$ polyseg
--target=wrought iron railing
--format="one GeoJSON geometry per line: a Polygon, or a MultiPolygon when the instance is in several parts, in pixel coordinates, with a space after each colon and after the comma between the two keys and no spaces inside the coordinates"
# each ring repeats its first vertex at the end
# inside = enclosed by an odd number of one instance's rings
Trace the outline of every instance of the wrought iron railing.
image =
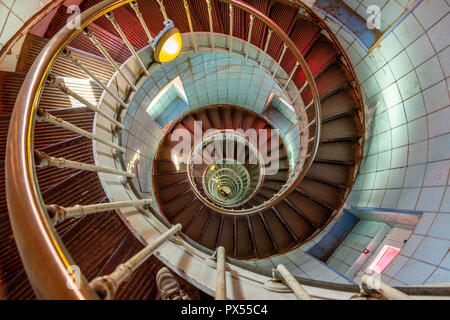
{"type": "MultiPolygon", "coordinates": [[[[125,43],[140,67],[143,74],[148,76],[148,68],[139,57],[114,18],[112,11],[130,3],[151,42],[153,39],[135,1],[127,0],[105,0],[82,13],[80,17],[81,26],[78,30],[66,26],[50,40],[30,69],[19,94],[12,117],[8,140],[6,167],[7,195],[12,227],[25,269],[32,285],[38,297],[52,299],[82,299],[113,298],[118,286],[160,245],[181,230],[181,226],[168,227],[165,233],[124,264],[118,267],[111,275],[95,279],[90,283],[82,276],[80,286],[70,289],[66,284],[73,281],[75,271],[71,268],[75,264],[52,225],[70,217],[74,217],[127,207],[141,207],[147,205],[149,200],[124,201],[67,208],[52,204],[45,204],[40,193],[35,167],[44,166],[111,173],[128,178],[134,178],[134,174],[128,171],[73,161],[61,158],[56,158],[35,150],[33,144],[33,135],[36,122],[45,121],[61,127],[113,148],[118,156],[126,150],[116,141],[111,141],[84,130],[62,119],[52,116],[39,106],[39,100],[46,82],[82,103],[102,117],[110,121],[115,130],[123,129],[120,114],[128,108],[126,100],[105,86],[100,80],[72,55],[67,47],[78,34],[82,33],[91,40],[124,80],[132,91],[136,91],[136,82],[142,74],[133,79],[126,75],[89,28],[90,23],[105,15],[109,19],[125,43]],[[114,118],[105,113],[65,86],[51,75],[52,66],[58,56],[69,59],[114,98],[120,106],[114,118]],[[45,269],[41,262],[45,260],[45,269]]],[[[235,0],[218,0],[230,4],[229,52],[233,52],[233,13],[237,10],[242,10],[249,15],[247,46],[244,57],[249,58],[250,41],[255,17],[269,28],[264,50],[266,54],[271,37],[277,36],[283,41],[283,49],[276,67],[272,74],[275,80],[286,51],[290,50],[297,61],[295,67],[289,71],[289,77],[281,86],[286,90],[299,66],[306,75],[307,84],[295,92],[299,101],[303,91],[308,85],[313,95],[312,101],[302,109],[296,108],[298,118],[309,109],[313,110],[314,117],[299,132],[308,133],[307,144],[302,147],[310,151],[303,159],[299,158],[288,182],[271,200],[252,211],[266,209],[277,204],[295,188],[305,175],[311,165],[317,151],[320,138],[320,104],[319,95],[312,75],[305,60],[293,42],[279,26],[266,16],[243,1],[235,0]],[[309,130],[313,125],[315,130],[309,130]]],[[[215,49],[211,0],[205,0],[208,8],[210,43],[210,49],[215,49]]],[[[193,51],[197,51],[188,2],[184,1],[188,23],[192,35],[193,51]]],[[[225,270],[222,265],[219,270],[218,284],[223,282],[225,270]]],[[[162,1],[158,0],[165,21],[169,20],[162,1]]],[[[224,255],[220,250],[220,264],[223,265],[224,255]]],[[[225,289],[220,290],[220,298],[224,298],[225,289]]]]}

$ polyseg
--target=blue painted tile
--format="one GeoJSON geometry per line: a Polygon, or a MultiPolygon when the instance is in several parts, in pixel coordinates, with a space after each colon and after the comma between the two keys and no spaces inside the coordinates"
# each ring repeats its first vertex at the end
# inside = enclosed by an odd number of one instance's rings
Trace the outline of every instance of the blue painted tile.
{"type": "Polygon", "coordinates": [[[448,240],[450,240],[450,214],[446,214],[442,213],[438,214],[428,232],[428,234],[432,236],[437,237],[448,240]]]}
{"type": "Polygon", "coordinates": [[[413,257],[419,260],[435,265],[439,265],[442,260],[449,250],[450,246],[450,241],[446,240],[437,239],[429,237],[425,237],[422,242],[414,253],[413,257]]]}
{"type": "Polygon", "coordinates": [[[437,268],[425,283],[428,284],[433,284],[444,283],[448,284],[450,281],[450,270],[443,269],[441,268],[437,268]]]}
{"type": "Polygon", "coordinates": [[[432,265],[418,261],[414,259],[410,259],[399,272],[396,276],[396,279],[409,285],[414,285],[423,284],[434,271],[436,267],[432,265]]]}
{"type": "Polygon", "coordinates": [[[401,253],[402,255],[410,257],[414,254],[415,250],[417,249],[421,242],[424,238],[425,237],[413,234],[407,241],[405,246],[402,248],[401,253]]]}

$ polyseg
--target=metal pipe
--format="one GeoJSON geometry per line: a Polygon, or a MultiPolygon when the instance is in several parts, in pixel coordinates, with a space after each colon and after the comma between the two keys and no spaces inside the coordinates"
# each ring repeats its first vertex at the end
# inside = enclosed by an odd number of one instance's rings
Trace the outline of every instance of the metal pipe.
{"type": "Polygon", "coordinates": [[[217,267],[216,272],[217,270],[216,279],[216,293],[215,300],[225,300],[226,298],[226,283],[225,262],[225,249],[223,246],[219,246],[216,251],[217,255],[216,259],[217,261],[217,267]]]}
{"type": "Polygon", "coordinates": [[[158,3],[164,19],[165,24],[167,24],[169,20],[164,4],[163,5],[163,0],[157,0],[158,3]]]}
{"type": "Polygon", "coordinates": [[[309,84],[308,81],[305,81],[305,83],[299,91],[300,94],[302,94],[304,90],[308,87],[309,84]]]}
{"type": "Polygon", "coordinates": [[[120,265],[109,275],[98,277],[90,282],[91,287],[95,290],[100,297],[106,300],[110,300],[114,298],[118,288],[123,282],[128,280],[135,270],[151,256],[153,252],[177,233],[181,230],[182,226],[181,224],[177,224],[161,235],[132,257],[126,262],[120,265]]]}
{"type": "Polygon", "coordinates": [[[269,44],[273,31],[273,29],[269,29],[269,32],[268,32],[266,41],[264,49],[264,54],[262,56],[261,63],[260,61],[260,66],[262,66],[265,59],[265,56],[267,53],[268,48],[269,44]]]}
{"type": "Polygon", "coordinates": [[[79,217],[91,214],[114,210],[126,207],[143,206],[151,203],[153,201],[150,199],[144,199],[140,200],[121,201],[89,205],[81,206],[83,205],[78,205],[71,207],[66,208],[61,206],[55,205],[50,205],[46,207],[52,221],[55,224],[59,223],[67,219],[72,218],[79,217]]]}
{"type": "MultiPolygon", "coordinates": [[[[303,156],[302,156],[297,159],[296,162],[300,162],[300,161],[309,157],[310,157],[310,154],[308,154],[303,156]]],[[[303,149],[303,146],[302,147],[303,149]]]]}
{"type": "Polygon", "coordinates": [[[87,75],[95,82],[114,98],[115,98],[115,100],[121,104],[123,108],[127,109],[129,107],[128,106],[118,95],[113,92],[99,79],[86,67],[75,57],[72,54],[71,50],[67,48],[65,48],[62,52],[62,56],[69,59],[87,75]]]}
{"type": "Polygon", "coordinates": [[[283,59],[285,54],[288,47],[286,43],[284,43],[284,45],[282,53],[277,64],[274,72],[273,73],[273,77],[275,77],[277,73],[281,63],[283,59]]]}
{"type": "Polygon", "coordinates": [[[113,123],[118,127],[122,129],[124,128],[124,125],[109,115],[107,114],[102,110],[98,108],[90,102],[72,90],[62,83],[62,82],[52,75],[49,75],[47,79],[48,79],[50,85],[57,88],[62,92],[74,98],[80,102],[93,111],[101,115],[113,123]]]}
{"type": "Polygon", "coordinates": [[[230,26],[229,35],[229,53],[233,52],[232,51],[233,31],[233,25],[234,21],[233,17],[234,15],[233,8],[234,8],[232,4],[230,4],[229,7],[230,26]]]}
{"type": "Polygon", "coordinates": [[[247,61],[250,46],[251,44],[251,39],[253,27],[254,21],[254,15],[250,14],[249,28],[249,32],[248,34],[246,50],[245,58],[247,61]]]}
{"type": "Polygon", "coordinates": [[[154,40],[153,36],[152,36],[144,19],[142,14],[139,9],[138,3],[136,1],[132,1],[131,3],[130,1],[130,6],[134,9],[135,13],[141,24],[149,40],[149,43],[152,43],[154,40]]]}
{"type": "Polygon", "coordinates": [[[213,20],[212,13],[212,5],[211,0],[206,0],[207,4],[208,14],[209,23],[210,31],[210,40],[212,49],[214,49],[215,45],[214,36],[213,20]]]}
{"type": "Polygon", "coordinates": [[[277,266],[276,270],[279,274],[284,282],[290,287],[299,300],[312,300],[310,296],[303,287],[295,278],[284,265],[281,264],[277,266]]]}
{"type": "Polygon", "coordinates": [[[311,106],[313,106],[314,102],[314,100],[310,100],[312,101],[305,107],[305,111],[308,111],[311,106]]]}
{"type": "Polygon", "coordinates": [[[286,83],[283,88],[283,90],[285,90],[289,84],[293,77],[299,65],[299,62],[297,61],[295,66],[293,70],[292,70],[290,75],[286,83]]]}
{"type": "Polygon", "coordinates": [[[69,160],[62,158],[56,158],[39,151],[34,151],[35,159],[35,164],[39,167],[45,167],[50,166],[60,168],[65,168],[81,170],[96,172],[101,172],[115,174],[123,176],[130,178],[135,178],[134,174],[130,172],[115,169],[111,168],[78,162],[69,160]]]}
{"type": "Polygon", "coordinates": [[[187,0],[183,0],[186,12],[188,23],[190,31],[191,40],[194,48],[194,52],[197,53],[197,45],[195,40],[194,31],[191,18],[189,5],[187,0]]]}
{"type": "Polygon", "coordinates": [[[97,141],[101,143],[109,146],[125,154],[126,149],[118,145],[105,139],[101,138],[94,134],[76,126],[60,118],[54,116],[50,114],[42,109],[38,109],[36,121],[39,122],[48,122],[54,124],[54,125],[68,130],[79,134],[89,139],[97,141]]]}
{"type": "Polygon", "coordinates": [[[390,300],[413,300],[413,298],[398,290],[369,275],[364,275],[361,277],[360,286],[361,290],[364,294],[365,290],[364,287],[367,287],[368,289],[375,290],[381,294],[385,297],[390,300]]]}
{"type": "Polygon", "coordinates": [[[296,96],[295,94],[295,97],[293,101],[292,100],[292,104],[295,104],[300,97],[300,93],[298,91],[296,96]]]}
{"type": "Polygon", "coordinates": [[[114,16],[113,12],[109,12],[105,14],[106,18],[111,22],[115,29],[119,34],[122,39],[132,54],[136,59],[141,68],[144,72],[146,76],[149,76],[149,73],[141,58],[139,56],[122,30],[120,26],[115,19],[114,16]]]}
{"type": "Polygon", "coordinates": [[[301,129],[300,134],[301,134],[312,125],[317,121],[314,119],[307,125],[307,126],[301,129]]]}
{"type": "Polygon", "coordinates": [[[133,83],[125,74],[120,68],[119,66],[103,46],[96,38],[88,27],[87,27],[83,29],[83,33],[88,37],[104,56],[129,85],[133,91],[136,91],[137,89],[133,83]]]}

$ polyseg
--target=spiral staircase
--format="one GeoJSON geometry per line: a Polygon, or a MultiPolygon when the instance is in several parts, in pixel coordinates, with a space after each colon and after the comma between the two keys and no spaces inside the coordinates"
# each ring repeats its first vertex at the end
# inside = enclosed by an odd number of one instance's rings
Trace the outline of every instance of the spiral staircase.
{"type": "MultiPolygon", "coordinates": [[[[67,10],[61,5],[43,37],[28,35],[19,59],[17,72],[1,72],[1,198],[0,283],[7,299],[60,298],[80,299],[106,297],[103,285],[108,281],[107,275],[118,272],[116,268],[149,245],[120,212],[120,208],[128,205],[159,219],[173,235],[178,232],[178,242],[188,241],[195,249],[209,254],[223,246],[229,264],[245,269],[245,261],[285,254],[313,238],[334,218],[343,205],[356,178],[364,147],[364,114],[358,82],[348,58],[331,31],[307,6],[290,2],[265,0],[231,1],[180,0],[135,2],[107,0],[86,0],[81,3],[83,33],[66,28],[67,10]],[[157,205],[150,209],[148,197],[139,193],[133,183],[135,175],[127,170],[123,162],[117,132],[128,129],[121,122],[134,89],[125,82],[122,92],[117,88],[120,72],[103,53],[102,47],[118,67],[130,60],[130,46],[138,53],[148,46],[149,35],[156,36],[168,18],[187,37],[202,33],[210,40],[221,34],[233,41],[244,41],[272,59],[276,76],[279,67],[288,77],[274,77],[290,98],[297,117],[293,124],[300,137],[297,158],[292,159],[282,134],[276,159],[279,168],[275,174],[266,173],[269,163],[262,161],[250,163],[251,153],[260,151],[247,140],[229,131],[256,129],[258,145],[266,146],[270,156],[278,136],[260,134],[261,130],[278,129],[266,112],[259,113],[233,104],[212,105],[186,112],[165,126],[154,157],[152,194],[157,205]],[[172,156],[176,143],[171,139],[175,130],[182,129],[194,136],[196,121],[201,121],[203,134],[209,129],[216,129],[216,144],[241,146],[241,154],[222,152],[209,164],[178,164],[172,156]],[[135,194],[133,201],[119,204],[110,199],[100,172],[106,169],[100,165],[92,140],[115,150],[109,157],[119,165],[112,174],[123,176],[123,187],[135,194]],[[64,281],[71,277],[63,267],[75,263],[83,273],[81,289],[68,291],[64,281]],[[111,113],[97,109],[107,90],[113,87],[118,108],[111,113]],[[101,138],[93,134],[100,117],[112,122],[111,136],[101,138]],[[52,278],[36,269],[45,265],[46,270],[54,271],[52,278]],[[104,14],[112,10],[119,29],[104,14]]],[[[121,282],[114,294],[114,299],[157,299],[155,272],[164,265],[154,254],[136,266],[128,280],[121,282]]],[[[131,81],[135,86],[147,75],[141,69],[131,81]]],[[[192,150],[205,150],[208,140],[204,137],[192,150]]],[[[193,42],[187,50],[201,50],[193,42]]]]}
{"type": "MultiPolygon", "coordinates": [[[[314,162],[305,178],[285,199],[271,209],[253,214],[234,215],[218,213],[201,202],[191,190],[186,167],[177,166],[172,160],[170,149],[177,143],[170,140],[171,130],[167,135],[160,148],[156,159],[155,180],[156,197],[158,197],[162,211],[172,224],[183,224],[182,231],[191,239],[212,250],[220,246],[224,247],[229,257],[240,259],[257,259],[287,252],[310,237],[323,227],[340,206],[352,181],[352,173],[360,155],[357,141],[361,136],[361,129],[358,125],[354,104],[349,106],[344,107],[339,110],[329,110],[330,114],[325,113],[323,129],[323,139],[314,162]]],[[[172,130],[177,130],[181,126],[193,134],[195,121],[202,121],[204,131],[213,128],[222,130],[239,129],[246,131],[251,128],[262,130],[274,129],[260,117],[232,106],[219,106],[204,109],[190,114],[179,120],[172,130]]],[[[259,205],[272,198],[273,194],[279,191],[288,179],[289,173],[289,165],[285,148],[281,143],[278,157],[279,167],[275,175],[265,175],[256,193],[244,203],[243,207],[253,207],[259,205]]],[[[342,99],[346,92],[342,92],[334,99],[342,99]]],[[[195,168],[201,171],[209,168],[204,163],[201,168],[195,168]]],[[[220,156],[229,160],[229,155],[225,154],[220,156]]],[[[248,163],[248,150],[244,163],[248,163]]],[[[270,139],[265,136],[266,142],[270,139]]],[[[224,146],[222,150],[228,151],[224,146]]]]}

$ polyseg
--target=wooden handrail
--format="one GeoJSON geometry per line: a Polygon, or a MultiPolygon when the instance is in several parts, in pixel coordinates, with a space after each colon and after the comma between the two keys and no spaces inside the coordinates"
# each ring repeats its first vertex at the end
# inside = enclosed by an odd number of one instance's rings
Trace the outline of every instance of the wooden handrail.
{"type": "Polygon", "coordinates": [[[59,54],[80,32],[86,26],[109,11],[131,2],[131,0],[105,0],[81,13],[80,18],[81,28],[76,30],[67,25],[62,29],[49,41],[31,67],[18,95],[11,118],[8,136],[6,159],[5,165],[6,171],[6,186],[9,214],[12,228],[20,255],[29,280],[38,298],[45,299],[96,299],[99,298],[82,275],[79,288],[68,288],[67,283],[73,282],[74,270],[71,266],[75,265],[58,235],[54,231],[38,188],[35,172],[33,145],[33,139],[34,125],[40,94],[50,70],[59,54]]]}
{"type": "MultiPolygon", "coordinates": [[[[107,13],[117,8],[132,2],[132,0],[104,0],[80,14],[80,28],[74,29],[68,25],[63,28],[49,41],[31,67],[20,91],[11,118],[7,144],[6,165],[6,184],[8,207],[10,214],[11,224],[24,267],[33,288],[38,298],[47,299],[95,299],[99,298],[82,275],[79,287],[69,288],[66,284],[73,282],[74,272],[74,262],[65,248],[60,238],[54,231],[51,220],[47,212],[39,190],[35,172],[35,163],[33,143],[34,128],[41,92],[50,71],[58,56],[74,38],[94,21],[107,13]]],[[[318,92],[311,72],[305,60],[293,42],[283,30],[269,18],[254,8],[244,2],[236,0],[219,0],[233,5],[257,17],[274,31],[292,52],[305,73],[313,95],[316,114],[315,145],[307,163],[302,172],[289,188],[285,189],[283,195],[287,196],[304,176],[311,165],[317,150],[320,138],[320,104],[318,92]]],[[[280,196],[269,205],[274,206],[284,198],[280,196]]]]}

